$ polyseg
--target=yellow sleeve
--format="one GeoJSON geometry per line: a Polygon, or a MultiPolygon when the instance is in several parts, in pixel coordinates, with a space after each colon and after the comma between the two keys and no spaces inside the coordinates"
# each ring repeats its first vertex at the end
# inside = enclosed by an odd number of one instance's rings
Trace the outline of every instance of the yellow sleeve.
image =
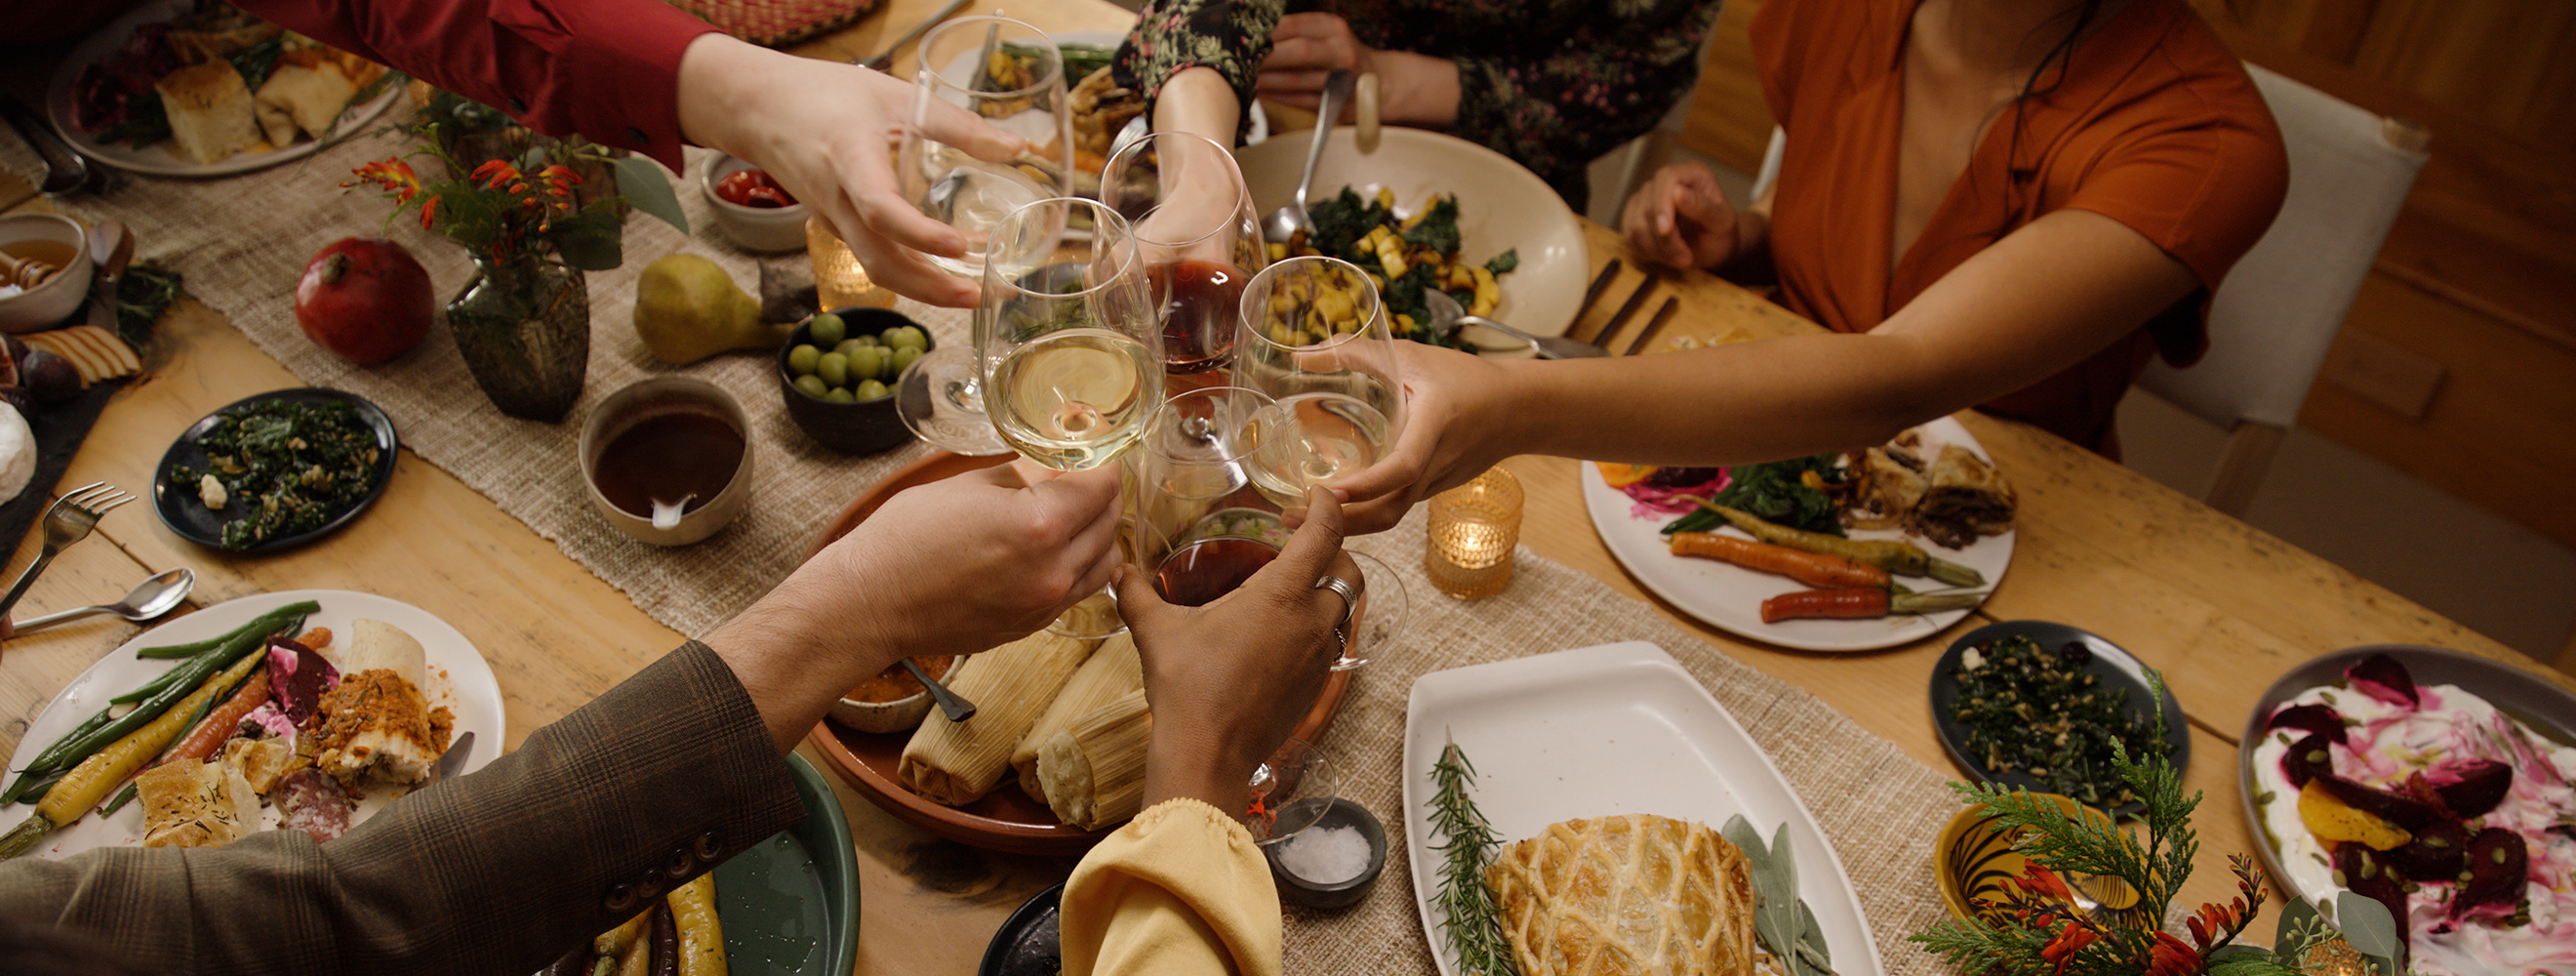
{"type": "Polygon", "coordinates": [[[1075,868],[1062,897],[1060,913],[1063,971],[1068,976],[1230,973],[1245,976],[1278,976],[1281,971],[1282,936],[1280,907],[1267,864],[1247,830],[1217,809],[1197,800],[1175,799],[1151,807],[1093,848],[1075,868]]]}

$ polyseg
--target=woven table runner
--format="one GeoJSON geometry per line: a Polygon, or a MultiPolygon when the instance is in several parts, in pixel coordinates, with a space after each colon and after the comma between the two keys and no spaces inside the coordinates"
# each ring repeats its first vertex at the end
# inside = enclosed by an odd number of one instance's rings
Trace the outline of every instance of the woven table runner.
{"type": "MultiPolygon", "coordinates": [[[[694,233],[685,236],[647,215],[627,220],[624,268],[589,275],[594,331],[583,403],[558,424],[504,418],[476,389],[442,324],[416,351],[380,367],[355,367],[306,340],[292,317],[292,290],[309,256],[338,238],[381,234],[402,242],[429,270],[443,301],[472,276],[462,249],[405,219],[387,224],[389,204],[368,192],[338,188],[356,165],[408,151],[405,138],[382,135],[355,138],[292,164],[221,180],[126,177],[110,196],[61,205],[83,221],[118,218],[135,231],[141,258],[184,272],[188,289],[307,383],[357,392],[389,411],[406,446],[488,497],[671,628],[694,636],[731,615],[791,572],[823,525],[855,495],[928,449],[916,444],[874,456],[846,457],[815,445],[785,417],[770,356],[742,352],[679,368],[651,359],[630,326],[636,280],[643,266],[666,253],[693,252],[715,260],[748,292],[758,286],[757,259],[720,239],[694,180],[713,154],[693,149],[677,189],[694,233]],[[725,387],[749,414],[756,471],[754,502],[730,528],[694,546],[666,550],[627,539],[589,509],[575,455],[583,419],[600,399],[637,380],[677,371],[725,387]]],[[[1401,836],[1400,754],[1411,680],[1430,671],[1628,639],[1652,641],[1686,666],[1769,753],[1838,849],[1891,974],[1934,973],[1946,968],[1904,939],[1943,915],[1929,872],[1933,831],[1958,809],[1938,774],[1805,692],[1754,670],[1583,573],[1523,551],[1510,589],[1487,600],[1463,604],[1435,593],[1421,573],[1423,521],[1419,511],[1399,529],[1352,543],[1397,568],[1412,604],[1403,635],[1356,676],[1352,694],[1325,743],[1349,772],[1343,790],[1391,827],[1388,870],[1362,903],[1334,913],[1291,909],[1285,934],[1290,973],[1433,972],[1401,836]]],[[[900,304],[943,344],[969,342],[963,312],[900,304]]],[[[27,177],[40,166],[18,142],[0,141],[0,166],[27,177]]]]}
{"type": "MultiPolygon", "coordinates": [[[[915,444],[876,455],[844,456],[815,444],[787,418],[769,354],[739,351],[680,368],[652,359],[631,326],[636,284],[644,266],[669,253],[696,253],[717,262],[744,291],[758,293],[758,258],[720,237],[697,177],[715,153],[691,149],[686,172],[673,182],[693,232],[687,236],[640,212],[626,220],[623,267],[587,275],[593,320],[587,381],[581,402],[561,423],[549,424],[504,417],[475,386],[441,317],[421,347],[383,366],[356,367],[306,339],[293,317],[292,292],[310,256],[344,236],[387,236],[403,244],[428,269],[442,305],[467,285],[473,270],[461,246],[425,231],[409,216],[387,223],[392,204],[366,189],[340,189],[356,166],[410,151],[408,136],[360,136],[295,162],[235,177],[199,180],[123,175],[111,194],[56,203],[86,223],[110,217],[127,223],[137,237],[137,260],[159,262],[183,272],[188,293],[225,316],[260,348],[309,384],[357,392],[388,411],[405,446],[486,496],[630,598],[657,621],[694,637],[746,606],[793,569],[824,525],[853,497],[927,449],[915,444]],[[749,417],[755,477],[753,502],[733,525],[693,547],[659,548],[623,536],[590,508],[576,455],[583,422],[599,401],[633,382],[670,372],[696,376],[728,390],[749,417]]],[[[969,342],[965,313],[905,303],[898,309],[917,318],[940,344],[969,342]]],[[[18,141],[0,140],[0,167],[26,178],[42,167],[18,141]]]]}

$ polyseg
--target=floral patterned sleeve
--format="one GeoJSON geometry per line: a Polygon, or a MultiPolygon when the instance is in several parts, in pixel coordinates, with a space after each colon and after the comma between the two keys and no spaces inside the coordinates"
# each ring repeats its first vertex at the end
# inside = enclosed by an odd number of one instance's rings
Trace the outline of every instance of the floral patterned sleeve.
{"type": "Polygon", "coordinates": [[[1283,12],[1282,0],[1149,0],[1113,61],[1114,79],[1123,87],[1146,94],[1148,119],[1165,80],[1186,68],[1203,66],[1216,70],[1229,81],[1242,105],[1251,105],[1259,65],[1270,49],[1270,38],[1283,12]]]}
{"type": "Polygon", "coordinates": [[[1596,12],[1548,55],[1535,59],[1458,56],[1461,97],[1451,133],[1496,149],[1532,168],[1579,210],[1588,196],[1587,163],[1617,146],[1651,130],[1697,81],[1700,47],[1720,8],[1717,0],[1601,0],[1596,12]]]}

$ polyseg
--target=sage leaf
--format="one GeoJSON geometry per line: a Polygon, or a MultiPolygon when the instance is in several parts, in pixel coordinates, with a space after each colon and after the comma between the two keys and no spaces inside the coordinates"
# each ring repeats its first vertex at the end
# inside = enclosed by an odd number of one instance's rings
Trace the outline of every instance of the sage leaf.
{"type": "Polygon", "coordinates": [[[2345,940],[2362,953],[2372,957],[2379,970],[2387,976],[2394,976],[2399,946],[2394,920],[2385,906],[2375,899],[2344,890],[2337,896],[2336,915],[2345,940]]]}
{"type": "Polygon", "coordinates": [[[614,163],[620,196],[637,209],[663,220],[684,234],[689,233],[689,225],[668,179],[659,165],[644,157],[631,155],[616,159],[614,163]]]}

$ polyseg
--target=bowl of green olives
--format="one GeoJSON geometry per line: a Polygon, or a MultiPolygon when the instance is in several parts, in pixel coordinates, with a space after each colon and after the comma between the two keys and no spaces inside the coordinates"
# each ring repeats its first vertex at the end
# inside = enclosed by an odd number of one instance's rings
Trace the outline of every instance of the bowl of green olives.
{"type": "Polygon", "coordinates": [[[797,426],[820,445],[845,453],[873,453],[897,446],[913,438],[898,416],[890,387],[903,368],[934,346],[928,332],[904,315],[883,309],[848,306],[819,314],[800,324],[778,355],[778,380],[789,416],[797,426]]]}

